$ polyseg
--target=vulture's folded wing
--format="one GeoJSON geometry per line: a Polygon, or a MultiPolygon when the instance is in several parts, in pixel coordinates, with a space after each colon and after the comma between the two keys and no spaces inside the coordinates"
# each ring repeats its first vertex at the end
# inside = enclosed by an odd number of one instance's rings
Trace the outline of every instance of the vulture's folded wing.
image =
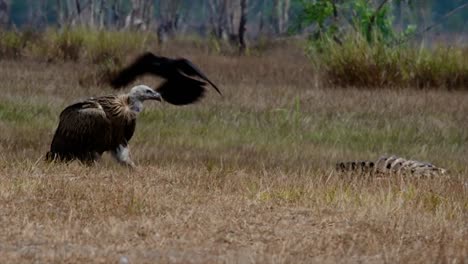
{"type": "Polygon", "coordinates": [[[64,109],[60,115],[59,125],[56,131],[52,142],[51,149],[54,152],[69,153],[77,153],[89,151],[100,151],[106,147],[110,141],[110,134],[111,127],[110,122],[101,106],[96,102],[91,100],[73,104],[64,109]]]}

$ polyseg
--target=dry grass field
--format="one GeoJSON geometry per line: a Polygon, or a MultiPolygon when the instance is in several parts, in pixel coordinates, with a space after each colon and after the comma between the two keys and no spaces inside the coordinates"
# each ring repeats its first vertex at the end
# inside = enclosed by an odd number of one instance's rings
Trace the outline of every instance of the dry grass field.
{"type": "MultiPolygon", "coordinates": [[[[224,93],[223,98],[210,90],[205,99],[196,105],[177,107],[162,103],[148,103],[138,122],[135,135],[130,144],[138,170],[131,171],[117,165],[107,156],[96,166],[88,167],[75,163],[64,165],[43,163],[42,158],[48,149],[61,109],[77,99],[116,92],[107,87],[81,86],[79,80],[96,69],[85,63],[59,62],[49,63],[28,59],[0,61],[0,261],[4,263],[468,263],[468,93],[459,91],[403,89],[342,89],[320,85],[310,63],[299,47],[291,46],[242,57],[223,55],[188,49],[160,48],[157,52],[170,56],[185,56],[199,65],[224,93]],[[333,172],[335,161],[375,159],[384,154],[392,154],[433,163],[449,170],[447,177],[424,179],[393,177],[378,179],[340,176],[333,172]]],[[[141,82],[155,86],[160,80],[145,77],[141,82]]]]}

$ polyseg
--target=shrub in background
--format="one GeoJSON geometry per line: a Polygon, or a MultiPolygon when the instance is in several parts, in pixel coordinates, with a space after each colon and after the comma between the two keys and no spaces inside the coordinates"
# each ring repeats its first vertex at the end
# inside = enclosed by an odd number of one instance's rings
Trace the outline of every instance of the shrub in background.
{"type": "Polygon", "coordinates": [[[460,48],[439,46],[434,48],[422,47],[418,48],[410,45],[395,46],[391,47],[381,42],[371,43],[359,36],[348,36],[341,45],[330,39],[323,39],[321,47],[325,49],[318,52],[314,49],[310,50],[314,62],[323,75],[322,80],[329,85],[343,87],[364,87],[371,88],[394,87],[437,88],[456,89],[468,89],[468,50],[460,48]]]}
{"type": "Polygon", "coordinates": [[[31,40],[32,42],[33,33],[30,31],[19,32],[17,31],[0,31],[0,58],[18,58],[22,56],[24,49],[31,40]]]}

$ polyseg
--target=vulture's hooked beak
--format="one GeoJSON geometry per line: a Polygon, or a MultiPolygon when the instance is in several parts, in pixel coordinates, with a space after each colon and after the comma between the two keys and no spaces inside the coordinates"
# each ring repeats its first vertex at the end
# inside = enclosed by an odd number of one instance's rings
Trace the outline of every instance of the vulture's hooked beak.
{"type": "Polygon", "coordinates": [[[149,99],[160,101],[161,103],[162,99],[162,98],[161,94],[155,91],[154,92],[151,98],[149,99]]]}

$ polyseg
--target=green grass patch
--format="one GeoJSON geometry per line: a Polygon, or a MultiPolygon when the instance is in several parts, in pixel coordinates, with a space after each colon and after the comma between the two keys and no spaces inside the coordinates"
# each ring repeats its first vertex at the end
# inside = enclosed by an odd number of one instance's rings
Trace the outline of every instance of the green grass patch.
{"type": "Polygon", "coordinates": [[[52,118],[55,113],[49,106],[44,104],[26,103],[21,103],[9,101],[0,101],[0,121],[9,123],[14,124],[28,124],[41,125],[46,120],[52,118]]]}
{"type": "MultiPolygon", "coordinates": [[[[378,114],[341,113],[335,116],[331,116],[325,113],[309,112],[301,112],[293,105],[291,109],[254,111],[232,107],[205,106],[185,108],[166,106],[162,109],[148,108],[140,115],[132,144],[137,149],[148,149],[141,154],[143,159],[153,159],[155,155],[168,160],[180,159],[180,153],[184,153],[187,161],[201,161],[209,165],[212,161],[233,163],[274,165],[279,164],[286,168],[292,168],[313,162],[336,153],[353,153],[354,157],[363,157],[367,159],[374,159],[383,154],[392,154],[419,159],[428,159],[437,164],[438,160],[434,160],[433,153],[438,153],[441,160],[449,160],[458,167],[463,167],[460,161],[465,152],[468,133],[455,126],[456,122],[449,122],[444,126],[422,120],[416,112],[403,118],[398,115],[378,114]]],[[[47,104],[41,104],[29,102],[20,103],[4,100],[0,105],[0,122],[16,129],[22,135],[21,140],[38,140],[38,137],[50,134],[56,127],[60,109],[47,104]],[[28,137],[28,133],[36,133],[28,137]]]]}
{"type": "Polygon", "coordinates": [[[321,149],[343,153],[350,152],[358,155],[370,157],[386,154],[394,154],[412,157],[429,157],[433,152],[455,155],[463,155],[468,136],[466,132],[454,126],[447,126],[441,127],[434,123],[426,122],[416,114],[402,118],[398,116],[393,117],[383,114],[357,115],[353,113],[332,117],[325,114],[311,113],[296,114],[294,109],[281,111],[269,110],[253,112],[226,108],[188,108],[184,109],[168,107],[163,110],[148,110],[143,113],[138,123],[137,142],[157,146],[165,145],[214,153],[225,152],[235,149],[260,157],[276,156],[281,159],[291,159],[306,160],[311,155],[321,149]],[[311,118],[315,122],[308,122],[311,118]]]}

